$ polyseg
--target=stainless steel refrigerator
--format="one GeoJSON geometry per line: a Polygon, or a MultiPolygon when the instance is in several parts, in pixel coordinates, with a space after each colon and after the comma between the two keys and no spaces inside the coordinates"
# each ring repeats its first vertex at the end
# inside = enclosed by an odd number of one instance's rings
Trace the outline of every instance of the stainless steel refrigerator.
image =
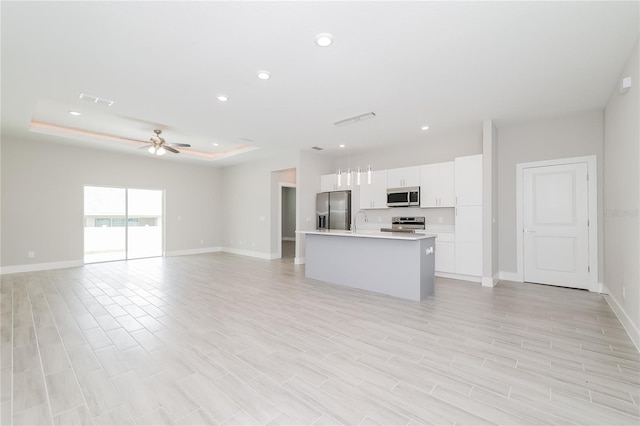
{"type": "Polygon", "coordinates": [[[351,225],[351,191],[333,191],[331,192],[323,192],[317,194],[316,203],[317,216],[316,223],[318,230],[326,229],[349,230],[351,225]]]}

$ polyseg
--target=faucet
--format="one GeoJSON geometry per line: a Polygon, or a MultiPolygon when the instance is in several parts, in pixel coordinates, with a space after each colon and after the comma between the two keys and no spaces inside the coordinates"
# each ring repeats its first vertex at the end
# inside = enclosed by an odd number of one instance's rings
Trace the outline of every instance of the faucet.
{"type": "Polygon", "coordinates": [[[368,222],[368,218],[366,212],[367,211],[360,210],[355,214],[354,219],[354,220],[351,226],[353,234],[354,233],[356,233],[356,225],[358,214],[363,213],[364,215],[364,219],[365,223],[368,222]]]}

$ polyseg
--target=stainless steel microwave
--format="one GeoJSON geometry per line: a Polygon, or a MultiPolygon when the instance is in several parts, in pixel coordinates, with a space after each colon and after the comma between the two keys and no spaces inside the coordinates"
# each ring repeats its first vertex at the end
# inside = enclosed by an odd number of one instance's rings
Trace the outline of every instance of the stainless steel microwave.
{"type": "Polygon", "coordinates": [[[392,207],[399,207],[420,206],[420,187],[402,187],[400,188],[387,188],[387,206],[392,207]]]}

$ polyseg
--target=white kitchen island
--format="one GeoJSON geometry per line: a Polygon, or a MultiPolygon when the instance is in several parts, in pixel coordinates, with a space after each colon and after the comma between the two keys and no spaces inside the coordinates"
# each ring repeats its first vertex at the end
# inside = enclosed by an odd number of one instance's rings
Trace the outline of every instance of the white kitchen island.
{"type": "Polygon", "coordinates": [[[305,273],[306,277],[340,285],[382,293],[396,297],[417,301],[434,294],[435,234],[418,234],[369,231],[360,231],[353,233],[349,231],[324,230],[322,231],[302,231],[306,234],[305,273]]]}

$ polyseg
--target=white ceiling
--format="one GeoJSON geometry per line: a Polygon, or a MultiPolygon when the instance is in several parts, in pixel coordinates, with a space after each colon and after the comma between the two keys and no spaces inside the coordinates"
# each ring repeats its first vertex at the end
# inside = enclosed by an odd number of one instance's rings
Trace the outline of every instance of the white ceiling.
{"type": "Polygon", "coordinates": [[[341,142],[353,150],[397,143],[427,141],[440,131],[490,118],[502,123],[604,107],[617,82],[617,78],[639,34],[639,2],[177,2],[1,2],[2,135],[56,142],[67,142],[149,156],[134,140],[147,141],[155,128],[163,129],[167,142],[191,143],[191,150],[165,158],[199,161],[217,165],[234,163],[282,149],[307,149],[316,145],[334,151],[341,142]],[[338,128],[332,123],[365,112],[376,112],[376,118],[338,128]],[[334,45],[323,49],[313,44],[316,33],[333,33],[334,45]],[[80,92],[113,100],[111,107],[79,100],[80,92]],[[268,69],[273,77],[265,82],[256,78],[256,70],[268,69]],[[221,151],[261,149],[224,158],[221,151]],[[221,104],[214,97],[221,92],[231,100],[221,104]],[[71,117],[68,110],[82,111],[83,116],[71,117]]]}

